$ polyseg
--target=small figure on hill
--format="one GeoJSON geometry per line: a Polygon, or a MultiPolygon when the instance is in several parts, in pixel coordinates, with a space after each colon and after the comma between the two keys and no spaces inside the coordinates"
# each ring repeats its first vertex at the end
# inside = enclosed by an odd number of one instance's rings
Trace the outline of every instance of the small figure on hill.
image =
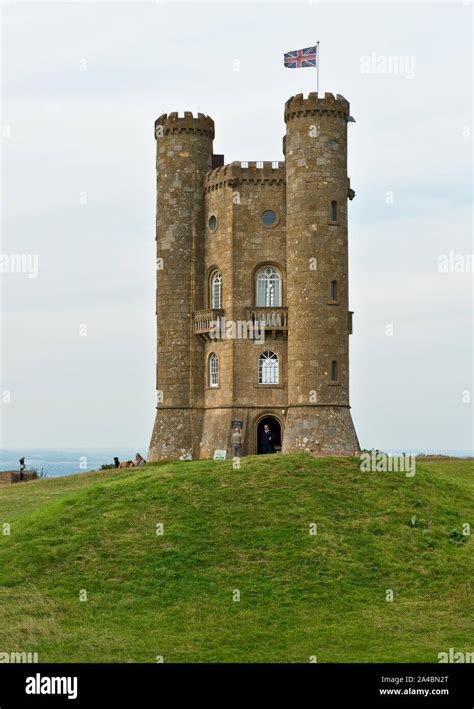
{"type": "Polygon", "coordinates": [[[115,468],[119,468],[120,464],[119,458],[118,457],[114,457],[114,464],[115,468]]]}
{"type": "Polygon", "coordinates": [[[233,457],[241,457],[242,441],[242,437],[241,430],[238,426],[232,435],[233,457]]]}
{"type": "Polygon", "coordinates": [[[268,424],[265,424],[262,433],[261,431],[260,441],[263,454],[268,454],[273,453],[273,435],[268,424]]]}
{"type": "Polygon", "coordinates": [[[137,452],[136,454],[134,463],[135,467],[137,467],[141,465],[145,465],[146,464],[146,460],[142,457],[140,453],[137,452]]]}
{"type": "Polygon", "coordinates": [[[19,460],[20,466],[20,481],[22,481],[24,479],[23,472],[24,471],[26,467],[25,462],[25,457],[21,457],[19,460]]]}

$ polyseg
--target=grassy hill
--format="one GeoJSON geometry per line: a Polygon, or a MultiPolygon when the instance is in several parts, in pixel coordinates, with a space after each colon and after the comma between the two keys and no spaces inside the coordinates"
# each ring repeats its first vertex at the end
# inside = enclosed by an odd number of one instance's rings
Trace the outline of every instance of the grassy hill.
{"type": "Polygon", "coordinates": [[[149,465],[140,470],[96,472],[0,487],[0,532],[4,522],[11,524],[11,535],[0,535],[0,650],[39,652],[39,661],[154,662],[159,654],[168,662],[306,662],[315,654],[318,662],[376,662],[435,661],[442,650],[473,651],[473,539],[461,534],[464,521],[474,526],[472,502],[474,487],[473,462],[451,459],[419,462],[413,479],[401,473],[361,473],[357,459],[316,459],[303,455],[243,458],[241,470],[233,470],[231,462],[202,461],[149,465]],[[386,602],[386,589],[393,589],[394,602],[386,602]],[[317,523],[317,535],[309,535],[309,524],[317,523]],[[164,534],[156,535],[156,524],[164,524],[164,534]],[[87,601],[79,601],[81,589],[87,591],[87,601]],[[240,602],[234,601],[234,590],[240,590],[240,602]]]}

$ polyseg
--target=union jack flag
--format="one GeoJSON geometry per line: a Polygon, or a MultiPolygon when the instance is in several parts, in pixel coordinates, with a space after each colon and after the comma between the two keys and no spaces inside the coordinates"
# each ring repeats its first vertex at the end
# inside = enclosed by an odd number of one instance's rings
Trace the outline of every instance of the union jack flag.
{"type": "Polygon", "coordinates": [[[313,46],[306,48],[289,52],[284,54],[284,66],[288,68],[293,68],[316,67],[317,55],[317,46],[313,46]]]}

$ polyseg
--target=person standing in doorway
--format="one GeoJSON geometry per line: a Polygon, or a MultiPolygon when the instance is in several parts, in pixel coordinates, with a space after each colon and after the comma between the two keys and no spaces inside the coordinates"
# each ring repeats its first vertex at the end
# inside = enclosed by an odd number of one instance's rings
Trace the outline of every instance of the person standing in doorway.
{"type": "Polygon", "coordinates": [[[264,454],[269,454],[273,453],[273,435],[268,424],[264,424],[264,427],[260,435],[260,442],[263,455],[264,454]]]}

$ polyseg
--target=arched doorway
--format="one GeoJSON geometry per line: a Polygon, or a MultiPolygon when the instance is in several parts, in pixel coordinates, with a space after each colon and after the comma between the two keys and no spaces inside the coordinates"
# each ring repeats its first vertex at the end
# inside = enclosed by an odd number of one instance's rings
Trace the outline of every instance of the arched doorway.
{"type": "Polygon", "coordinates": [[[265,425],[268,425],[271,433],[271,453],[281,450],[281,424],[278,418],[274,416],[268,415],[269,416],[264,416],[257,421],[256,430],[256,450],[257,454],[263,453],[263,446],[262,435],[265,425]]]}

